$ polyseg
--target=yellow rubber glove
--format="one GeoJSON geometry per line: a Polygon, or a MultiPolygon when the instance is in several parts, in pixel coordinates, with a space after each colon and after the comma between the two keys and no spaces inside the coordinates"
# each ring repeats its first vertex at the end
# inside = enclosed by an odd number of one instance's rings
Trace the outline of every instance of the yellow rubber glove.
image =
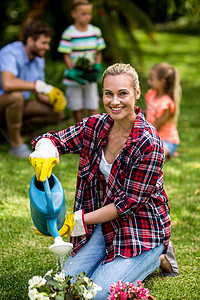
{"type": "MultiPolygon", "coordinates": [[[[70,214],[65,217],[65,220],[63,225],[59,231],[58,231],[61,237],[65,237],[69,236],[72,232],[74,228],[75,224],[74,217],[75,214],[73,213],[74,214],[70,214]]],[[[42,234],[37,228],[35,231],[35,234],[43,236],[47,236],[43,234],[42,234]]],[[[51,239],[52,240],[54,240],[52,236],[51,239]]]]}
{"type": "Polygon", "coordinates": [[[65,237],[69,236],[72,232],[74,228],[75,224],[74,217],[75,214],[74,213],[72,214],[68,214],[65,218],[65,219],[64,223],[62,227],[59,231],[59,233],[61,237],[65,237]]]}
{"type": "Polygon", "coordinates": [[[34,232],[37,236],[38,235],[46,237],[51,237],[46,235],[45,235],[41,233],[38,229],[35,229],[34,232]]]}
{"type": "Polygon", "coordinates": [[[49,104],[53,105],[54,109],[55,112],[59,112],[64,110],[66,106],[67,102],[66,98],[65,97],[63,92],[59,89],[55,87],[53,87],[51,91],[47,94],[49,98],[49,104]]]}
{"type": "Polygon", "coordinates": [[[44,182],[48,176],[48,178],[50,177],[52,172],[52,168],[59,163],[59,161],[56,157],[42,158],[35,158],[30,156],[29,159],[32,165],[35,170],[37,180],[44,182]]]}
{"type": "MultiPolygon", "coordinates": [[[[85,235],[87,231],[84,220],[84,215],[82,210],[79,210],[72,214],[67,215],[65,218],[64,224],[63,224],[62,228],[58,231],[61,237],[66,237],[70,235],[72,236],[72,237],[85,235]]],[[[36,229],[34,233],[42,236],[46,236],[40,232],[40,231],[36,229]]],[[[53,240],[53,237],[50,238],[53,240]]]]}

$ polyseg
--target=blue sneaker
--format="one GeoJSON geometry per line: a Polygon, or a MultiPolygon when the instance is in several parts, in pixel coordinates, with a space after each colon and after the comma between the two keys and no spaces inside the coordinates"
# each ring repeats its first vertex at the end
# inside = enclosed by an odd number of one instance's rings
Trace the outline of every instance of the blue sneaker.
{"type": "Polygon", "coordinates": [[[28,158],[31,153],[31,152],[28,147],[28,145],[24,143],[25,144],[22,144],[16,147],[11,147],[10,151],[9,152],[14,156],[20,158],[28,158]]]}

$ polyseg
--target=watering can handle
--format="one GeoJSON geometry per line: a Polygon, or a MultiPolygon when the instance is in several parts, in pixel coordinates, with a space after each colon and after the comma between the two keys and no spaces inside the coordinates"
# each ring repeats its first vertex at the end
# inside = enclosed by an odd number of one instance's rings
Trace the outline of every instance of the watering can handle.
{"type": "Polygon", "coordinates": [[[53,216],[54,214],[54,210],[51,194],[50,187],[48,177],[44,183],[43,182],[45,194],[47,202],[47,210],[50,216],[53,216]]]}

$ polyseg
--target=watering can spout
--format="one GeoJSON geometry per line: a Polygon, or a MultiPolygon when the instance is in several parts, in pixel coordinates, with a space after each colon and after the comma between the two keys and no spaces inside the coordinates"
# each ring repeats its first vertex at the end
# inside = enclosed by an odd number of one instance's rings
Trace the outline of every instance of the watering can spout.
{"type": "Polygon", "coordinates": [[[50,188],[48,177],[42,185],[40,182],[39,187],[35,175],[31,182],[29,192],[30,200],[31,216],[34,223],[36,227],[39,231],[45,235],[49,236],[53,236],[54,240],[54,244],[49,247],[50,251],[60,255],[63,255],[70,252],[74,246],[68,242],[64,242],[62,238],[59,234],[59,230],[60,230],[64,223],[65,217],[65,201],[64,192],[61,184],[57,177],[52,173],[51,184],[50,188]]]}

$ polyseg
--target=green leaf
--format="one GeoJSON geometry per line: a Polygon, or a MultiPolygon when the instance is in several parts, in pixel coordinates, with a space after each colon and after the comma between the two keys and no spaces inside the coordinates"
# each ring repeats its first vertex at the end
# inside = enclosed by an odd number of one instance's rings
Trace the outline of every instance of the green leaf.
{"type": "MultiPolygon", "coordinates": [[[[70,294],[66,294],[64,299],[67,300],[74,300],[74,296],[70,294]]],[[[56,298],[56,300],[57,300],[57,299],[56,298]]]]}
{"type": "Polygon", "coordinates": [[[65,299],[64,295],[57,295],[55,299],[56,300],[64,300],[65,299]]]}

